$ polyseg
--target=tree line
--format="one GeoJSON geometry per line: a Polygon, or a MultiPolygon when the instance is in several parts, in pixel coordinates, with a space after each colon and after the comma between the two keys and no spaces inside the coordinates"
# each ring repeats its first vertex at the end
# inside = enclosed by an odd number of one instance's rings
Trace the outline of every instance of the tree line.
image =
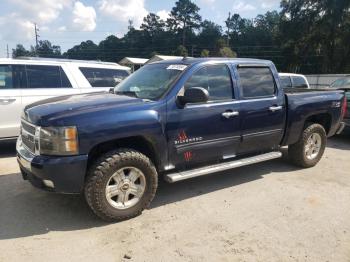
{"type": "Polygon", "coordinates": [[[156,54],[202,57],[218,56],[223,57],[244,57],[266,59],[273,60],[279,71],[298,72],[306,74],[315,73],[350,73],[350,0],[282,0],[280,11],[271,11],[257,16],[253,19],[246,19],[237,14],[228,14],[223,27],[211,21],[202,18],[199,14],[200,8],[190,0],[178,0],[172,9],[169,18],[165,21],[153,13],[149,13],[144,19],[139,29],[135,28],[130,19],[127,32],[122,38],[111,34],[97,44],[90,40],[84,41],[62,53],[60,47],[47,40],[39,41],[38,46],[32,46],[28,51],[19,43],[13,51],[13,57],[24,56],[57,57],[75,59],[110,61],[116,62],[127,56],[148,58],[156,54]]]}

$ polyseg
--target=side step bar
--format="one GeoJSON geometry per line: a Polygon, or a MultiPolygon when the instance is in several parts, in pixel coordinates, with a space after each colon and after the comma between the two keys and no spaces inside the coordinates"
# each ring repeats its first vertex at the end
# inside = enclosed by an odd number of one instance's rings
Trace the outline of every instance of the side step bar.
{"type": "Polygon", "coordinates": [[[186,171],[178,172],[165,175],[165,180],[170,183],[178,182],[179,181],[196,177],[206,175],[212,173],[223,171],[240,167],[270,160],[282,157],[282,152],[271,152],[255,156],[223,163],[207,166],[199,168],[186,171]]]}

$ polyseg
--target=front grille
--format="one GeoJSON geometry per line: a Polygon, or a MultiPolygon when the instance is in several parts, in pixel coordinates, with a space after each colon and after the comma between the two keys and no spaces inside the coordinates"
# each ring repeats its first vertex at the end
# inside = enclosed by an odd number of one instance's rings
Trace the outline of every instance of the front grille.
{"type": "Polygon", "coordinates": [[[35,126],[27,122],[22,120],[21,123],[21,136],[23,145],[26,146],[33,154],[35,151],[35,126]]]}

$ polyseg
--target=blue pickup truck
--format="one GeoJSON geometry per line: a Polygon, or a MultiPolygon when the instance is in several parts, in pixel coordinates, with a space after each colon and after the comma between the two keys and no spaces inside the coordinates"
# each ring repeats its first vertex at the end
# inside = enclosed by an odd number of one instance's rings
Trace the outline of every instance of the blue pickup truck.
{"type": "Polygon", "coordinates": [[[289,158],[295,164],[305,168],[314,166],[322,158],[328,137],[340,132],[344,126],[342,120],[346,109],[344,92],[338,90],[282,89],[279,76],[273,63],[269,61],[250,59],[195,59],[185,58],[148,64],[137,71],[122,82],[110,93],[95,93],[58,97],[35,103],[25,108],[22,117],[21,132],[17,142],[17,156],[23,178],[29,180],[34,186],[50,191],[64,193],[84,193],[88,204],[99,217],[108,221],[118,221],[138,215],[149,205],[156,193],[159,177],[163,176],[170,183],[281,157],[280,147],[289,146],[289,158]]]}

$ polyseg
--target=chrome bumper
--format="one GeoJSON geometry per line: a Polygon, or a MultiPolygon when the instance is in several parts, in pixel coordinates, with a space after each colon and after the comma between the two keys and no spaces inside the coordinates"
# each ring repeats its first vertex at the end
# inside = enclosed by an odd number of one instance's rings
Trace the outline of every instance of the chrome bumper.
{"type": "Polygon", "coordinates": [[[34,155],[30,153],[30,151],[25,148],[22,142],[21,136],[19,136],[16,143],[17,159],[20,164],[25,168],[30,171],[31,171],[31,164],[33,160],[34,156],[34,155]]]}

